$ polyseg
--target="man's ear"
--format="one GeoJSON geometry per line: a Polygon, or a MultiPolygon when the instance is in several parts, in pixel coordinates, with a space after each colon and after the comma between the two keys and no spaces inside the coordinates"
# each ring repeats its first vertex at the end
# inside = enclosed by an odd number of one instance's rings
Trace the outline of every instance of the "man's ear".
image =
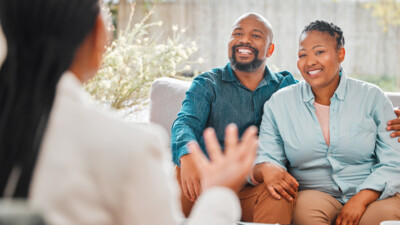
{"type": "Polygon", "coordinates": [[[339,50],[339,61],[341,64],[344,60],[345,56],[345,48],[343,47],[342,46],[339,50]]]}
{"type": "Polygon", "coordinates": [[[268,48],[267,55],[265,56],[269,57],[273,54],[274,50],[274,44],[272,43],[271,42],[268,48]]]}

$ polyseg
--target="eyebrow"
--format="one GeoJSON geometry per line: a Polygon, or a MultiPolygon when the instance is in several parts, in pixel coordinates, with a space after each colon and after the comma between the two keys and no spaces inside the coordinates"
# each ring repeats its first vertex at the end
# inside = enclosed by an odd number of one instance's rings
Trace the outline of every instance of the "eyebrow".
{"type": "Polygon", "coordinates": [[[321,45],[317,45],[311,48],[314,49],[318,47],[324,47],[321,45]]]}
{"type": "MultiPolygon", "coordinates": [[[[312,49],[313,49],[320,47],[324,47],[321,45],[315,45],[317,46],[313,46],[312,49]]],[[[305,51],[307,50],[303,48],[298,51],[305,51]]]]}
{"type": "MultiPolygon", "coordinates": [[[[258,32],[264,35],[264,32],[258,29],[254,29],[251,31],[256,32],[258,32]]],[[[243,30],[243,28],[239,27],[235,28],[234,27],[233,31],[239,30],[243,30]]]]}

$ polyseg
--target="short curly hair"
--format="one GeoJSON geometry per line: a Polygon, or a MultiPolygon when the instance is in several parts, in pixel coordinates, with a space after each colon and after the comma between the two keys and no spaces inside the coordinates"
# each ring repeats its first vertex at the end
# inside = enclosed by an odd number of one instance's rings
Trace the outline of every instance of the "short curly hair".
{"type": "Polygon", "coordinates": [[[325,21],[321,20],[317,20],[313,22],[312,22],[304,28],[301,34],[301,35],[307,32],[314,31],[326,32],[336,39],[336,46],[338,49],[342,47],[344,47],[345,41],[343,34],[343,32],[340,27],[332,23],[329,23],[325,21]]]}

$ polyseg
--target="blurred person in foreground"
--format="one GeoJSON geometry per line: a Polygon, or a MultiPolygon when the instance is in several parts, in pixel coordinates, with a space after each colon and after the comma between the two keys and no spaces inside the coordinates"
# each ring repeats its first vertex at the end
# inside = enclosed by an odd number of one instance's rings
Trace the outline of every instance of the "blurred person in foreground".
{"type": "MultiPolygon", "coordinates": [[[[98,0],[0,0],[0,20],[5,35],[0,35],[1,43],[8,43],[0,49],[4,62],[0,67],[0,197],[27,198],[32,205],[41,209],[49,224],[96,224],[183,224],[183,215],[180,210],[177,184],[172,174],[168,174],[167,143],[166,133],[154,126],[146,127],[136,126],[116,119],[108,112],[101,111],[90,103],[82,88],[82,83],[93,77],[100,65],[107,40],[107,32],[98,0]]],[[[240,218],[240,204],[234,192],[243,184],[253,162],[257,145],[257,128],[249,127],[239,143],[236,125],[229,125],[226,130],[226,154],[222,154],[212,129],[206,130],[204,134],[212,161],[207,160],[196,144],[191,144],[192,153],[196,158],[197,165],[202,172],[201,176],[204,192],[190,217],[184,224],[232,224],[240,218]]]]}

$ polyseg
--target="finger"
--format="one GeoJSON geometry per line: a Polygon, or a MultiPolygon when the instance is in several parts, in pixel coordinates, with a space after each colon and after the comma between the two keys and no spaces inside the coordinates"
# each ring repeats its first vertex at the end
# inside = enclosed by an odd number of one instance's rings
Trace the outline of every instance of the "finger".
{"type": "Polygon", "coordinates": [[[225,152],[226,154],[230,154],[231,150],[235,148],[238,144],[238,130],[236,125],[232,123],[227,126],[225,130],[225,152]]]}
{"type": "Polygon", "coordinates": [[[398,118],[399,116],[400,118],[400,108],[398,107],[396,108],[394,109],[396,110],[394,110],[398,118]]]}
{"type": "Polygon", "coordinates": [[[342,221],[342,219],[341,215],[339,215],[336,220],[335,223],[335,225],[341,225],[342,221]]]}
{"type": "Polygon", "coordinates": [[[358,217],[353,224],[354,225],[358,225],[361,218],[362,217],[358,217]]]}
{"type": "MultiPolygon", "coordinates": [[[[396,125],[400,124],[400,118],[396,118],[394,119],[387,122],[389,123],[387,123],[389,126],[388,128],[387,126],[388,131],[389,129],[389,127],[390,127],[394,125],[396,125]]],[[[394,130],[396,129],[391,129],[389,130],[394,130]]]]}
{"type": "Polygon", "coordinates": [[[196,142],[189,142],[188,144],[188,148],[194,159],[195,160],[193,160],[199,172],[204,171],[204,170],[207,166],[209,163],[209,161],[202,151],[199,146],[196,142]]]}
{"type": "Polygon", "coordinates": [[[250,126],[250,127],[246,129],[246,130],[242,136],[241,141],[239,146],[239,150],[241,153],[242,154],[248,154],[250,150],[251,151],[255,151],[253,152],[256,153],[258,146],[258,139],[257,135],[258,129],[254,126],[250,126]],[[249,149],[249,146],[252,146],[253,149],[249,149]],[[253,144],[257,144],[256,146],[253,144]]]}
{"type": "Polygon", "coordinates": [[[292,189],[296,191],[297,193],[299,185],[296,179],[288,173],[286,171],[286,176],[284,177],[284,181],[290,185],[292,189]]]}
{"type": "Polygon", "coordinates": [[[276,192],[275,188],[270,185],[269,186],[268,184],[267,189],[274,198],[279,200],[281,199],[281,195],[280,195],[276,192]]]}
{"type": "Polygon", "coordinates": [[[188,191],[187,184],[185,181],[182,181],[182,186],[181,184],[182,188],[182,191],[185,197],[191,201],[192,201],[192,199],[188,191]]]}
{"type": "Polygon", "coordinates": [[[196,197],[196,199],[200,196],[201,192],[201,186],[199,181],[195,182],[193,183],[195,184],[193,184],[196,197]]]}
{"type": "Polygon", "coordinates": [[[190,182],[187,182],[187,185],[188,193],[190,197],[189,199],[192,201],[194,201],[196,199],[196,195],[193,185],[192,181],[188,181],[190,182]]]}
{"type": "Polygon", "coordinates": [[[274,187],[277,192],[283,197],[287,200],[289,201],[293,201],[293,199],[286,191],[281,185],[277,185],[274,187]]]}
{"type": "Polygon", "coordinates": [[[207,128],[204,132],[204,138],[207,151],[211,161],[219,161],[223,156],[220,146],[220,145],[217,139],[214,129],[211,128],[207,128]]]}
{"type": "MultiPolygon", "coordinates": [[[[393,138],[398,137],[400,137],[400,131],[394,131],[396,132],[393,132],[389,135],[393,138]]],[[[400,125],[399,128],[400,130],[400,125]]]]}
{"type": "MultiPolygon", "coordinates": [[[[295,198],[297,194],[296,190],[291,187],[293,186],[291,186],[287,183],[284,181],[281,184],[281,185],[284,189],[290,196],[291,198],[295,198]]],[[[287,199],[291,201],[293,199],[287,199]]]]}

